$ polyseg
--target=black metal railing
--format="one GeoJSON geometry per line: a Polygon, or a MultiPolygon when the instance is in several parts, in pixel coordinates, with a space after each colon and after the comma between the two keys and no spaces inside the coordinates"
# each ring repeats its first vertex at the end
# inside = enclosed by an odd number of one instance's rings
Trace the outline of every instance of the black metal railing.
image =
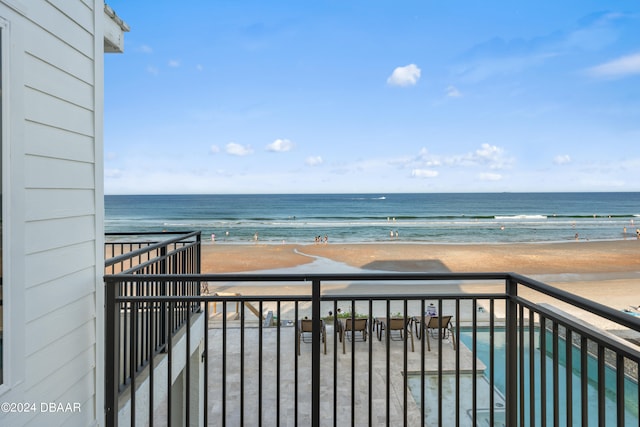
{"type": "MultiPolygon", "coordinates": [[[[105,332],[107,340],[106,363],[111,366],[117,366],[117,371],[112,371],[105,381],[107,390],[121,392],[153,361],[154,357],[171,347],[171,340],[188,322],[192,314],[201,311],[199,302],[182,300],[173,302],[153,301],[140,302],[128,301],[113,305],[107,309],[105,332]]],[[[137,233],[107,234],[105,246],[105,275],[112,275],[116,273],[134,277],[145,274],[169,275],[200,274],[201,246],[200,232],[181,233],[137,233]]],[[[187,281],[181,279],[174,281],[146,281],[132,280],[115,283],[106,280],[105,296],[111,302],[120,297],[153,297],[158,296],[187,297],[198,296],[201,292],[199,280],[187,281]]]]}
{"type": "MultiPolygon", "coordinates": [[[[121,335],[154,338],[159,332],[160,317],[150,316],[145,331],[135,320],[122,327],[121,318],[160,312],[169,320],[180,303],[201,311],[187,311],[187,325],[196,315],[204,317],[202,367],[204,386],[200,393],[189,392],[166,399],[164,415],[172,413],[172,399],[182,399],[182,420],[187,424],[199,419],[204,425],[286,425],[359,425],[594,425],[638,425],[638,371],[640,352],[634,344],[619,339],[565,313],[576,310],[640,335],[640,319],[514,273],[446,274],[253,274],[181,275],[124,273],[105,276],[107,321],[106,348],[118,354],[128,345],[121,335]],[[169,295],[169,290],[196,283],[212,287],[289,286],[281,295],[169,295]],[[451,315],[454,327],[426,329],[431,316],[424,314],[432,308],[438,313],[451,315]],[[299,321],[306,317],[312,320],[311,346],[303,344],[299,321]],[[381,332],[383,323],[395,317],[403,322],[399,331],[381,332]],[[157,295],[131,293],[125,296],[108,289],[153,289],[157,295]],[[356,319],[365,319],[364,342],[359,342],[355,324],[356,319]],[[413,352],[410,345],[419,334],[421,339],[413,352]],[[274,320],[265,325],[265,313],[270,311],[274,320]],[[404,293],[392,292],[400,285],[404,293]],[[329,349],[325,356],[323,338],[329,349]],[[248,313],[253,307],[259,316],[248,313]],[[235,304],[237,315],[230,310],[235,304]]],[[[105,376],[122,385],[120,362],[136,367],[141,363],[136,351],[128,350],[125,355],[107,360],[105,376]]],[[[116,414],[121,387],[107,388],[107,414],[116,414]]],[[[146,423],[152,424],[157,411],[150,404],[146,423]]],[[[149,395],[153,395],[154,369],[149,369],[149,395]]],[[[195,368],[187,354],[185,370],[195,368]]],[[[164,341],[170,340],[171,331],[163,329],[164,341]]],[[[114,426],[118,417],[112,416],[107,423],[114,426]]],[[[137,422],[132,409],[131,426],[137,422]]]]}

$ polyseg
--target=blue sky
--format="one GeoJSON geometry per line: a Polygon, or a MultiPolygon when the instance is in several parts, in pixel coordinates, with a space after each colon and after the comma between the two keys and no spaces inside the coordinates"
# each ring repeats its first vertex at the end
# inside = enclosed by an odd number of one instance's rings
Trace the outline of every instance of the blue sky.
{"type": "Polygon", "coordinates": [[[628,0],[612,2],[582,0],[522,2],[502,1],[340,1],[229,0],[176,2],[137,0],[109,0],[109,4],[132,29],[125,36],[125,53],[105,56],[105,193],[112,194],[198,193],[467,192],[540,191],[640,191],[640,2],[628,0]]]}

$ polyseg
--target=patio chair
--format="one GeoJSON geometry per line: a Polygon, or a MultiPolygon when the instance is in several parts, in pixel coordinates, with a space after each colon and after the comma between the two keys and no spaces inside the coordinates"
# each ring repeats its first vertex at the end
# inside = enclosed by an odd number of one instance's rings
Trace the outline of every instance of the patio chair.
{"type": "Polygon", "coordinates": [[[361,341],[366,341],[368,332],[368,318],[346,318],[338,323],[339,331],[338,329],[339,338],[343,345],[343,354],[347,353],[346,352],[346,345],[345,343],[348,338],[351,341],[356,339],[356,335],[353,335],[357,332],[361,332],[361,341]]]}
{"type": "MultiPolygon", "coordinates": [[[[313,338],[313,323],[312,319],[299,319],[298,322],[298,332],[297,343],[298,355],[300,355],[300,342],[311,343],[313,338]]],[[[326,326],[323,320],[320,320],[321,324],[321,338],[324,348],[324,354],[328,353],[327,352],[326,343],[326,326]]]]}
{"type": "Polygon", "coordinates": [[[379,341],[382,341],[383,334],[386,330],[391,340],[400,341],[404,341],[404,337],[403,330],[411,339],[411,351],[414,352],[414,343],[413,334],[411,331],[411,319],[406,319],[402,317],[393,317],[388,319],[385,317],[376,318],[376,329],[379,341]],[[392,331],[397,331],[399,334],[393,335],[392,331]],[[394,336],[398,337],[400,338],[394,338],[394,336]]]}
{"type": "Polygon", "coordinates": [[[431,351],[430,346],[430,338],[443,339],[450,339],[454,350],[456,350],[455,334],[453,328],[452,316],[448,315],[441,316],[424,316],[424,325],[420,325],[421,321],[421,318],[417,316],[412,319],[415,324],[416,335],[420,340],[422,336],[426,336],[428,351],[431,351]]]}

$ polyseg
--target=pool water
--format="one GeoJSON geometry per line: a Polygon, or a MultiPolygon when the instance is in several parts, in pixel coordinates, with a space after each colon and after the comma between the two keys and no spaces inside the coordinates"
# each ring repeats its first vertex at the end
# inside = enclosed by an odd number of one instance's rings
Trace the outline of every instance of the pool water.
{"type": "MultiPolygon", "coordinates": [[[[505,393],[505,336],[504,329],[495,329],[494,338],[494,361],[496,368],[494,375],[494,386],[503,394],[505,393]]],[[[616,374],[614,369],[605,366],[605,412],[606,426],[618,426],[616,411],[617,398],[616,391],[616,374]]],[[[598,426],[597,360],[590,356],[587,364],[588,380],[588,426],[598,426]]],[[[573,423],[579,425],[581,421],[580,350],[572,345],[573,370],[572,375],[572,411],[573,423]]],[[[565,424],[567,414],[566,401],[566,342],[559,338],[558,345],[559,366],[558,371],[558,385],[560,400],[558,411],[561,425],[565,424]]],[[[553,335],[548,330],[545,335],[546,345],[545,365],[546,369],[547,425],[553,425],[553,370],[552,351],[553,335]]],[[[638,426],[638,386],[634,381],[625,378],[625,426],[638,426]]],[[[490,336],[488,328],[478,328],[476,333],[477,357],[486,365],[485,376],[489,379],[490,371],[490,336]]],[[[536,392],[535,413],[541,415],[540,394],[541,389],[539,375],[541,371],[540,333],[538,329],[534,333],[534,341],[538,347],[534,351],[535,388],[536,392]]],[[[525,349],[524,353],[525,375],[525,391],[529,389],[529,380],[528,367],[530,366],[529,333],[525,331],[525,349]]],[[[472,350],[472,330],[460,330],[460,341],[472,350]]],[[[527,399],[525,410],[525,420],[529,420],[529,400],[527,399]]]]}

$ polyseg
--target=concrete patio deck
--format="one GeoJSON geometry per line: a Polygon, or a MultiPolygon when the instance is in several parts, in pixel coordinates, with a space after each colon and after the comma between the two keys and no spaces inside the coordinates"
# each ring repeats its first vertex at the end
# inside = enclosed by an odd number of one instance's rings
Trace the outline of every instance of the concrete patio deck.
{"type": "MultiPolygon", "coordinates": [[[[415,352],[411,351],[410,338],[407,342],[406,367],[408,383],[405,405],[404,380],[404,342],[391,340],[389,350],[389,371],[387,375],[387,349],[385,336],[380,342],[374,333],[365,341],[347,342],[345,354],[331,322],[327,322],[327,354],[321,354],[321,425],[333,425],[334,404],[338,424],[351,423],[353,411],[356,427],[369,425],[369,401],[371,405],[372,425],[385,425],[387,416],[392,420],[391,426],[402,422],[406,406],[408,425],[420,425],[421,358],[425,359],[425,425],[438,424],[438,364],[442,362],[442,425],[455,425],[455,379],[456,357],[459,357],[460,375],[460,425],[473,425],[467,411],[472,408],[473,357],[471,351],[463,345],[458,345],[456,352],[450,340],[442,340],[442,356],[440,360],[437,338],[431,340],[431,352],[415,337],[415,352]],[[373,361],[369,367],[369,350],[373,361]],[[387,385],[389,407],[387,415],[387,385]],[[369,396],[369,382],[373,391],[369,396]],[[352,369],[354,373],[352,394],[352,369]],[[334,368],[337,373],[334,381],[334,368]]],[[[243,399],[245,425],[258,425],[258,416],[262,417],[263,425],[275,425],[278,417],[281,426],[295,426],[295,387],[297,370],[298,426],[311,425],[311,343],[301,343],[301,355],[297,357],[295,328],[291,325],[279,328],[263,327],[261,339],[256,317],[246,319],[244,333],[244,354],[241,350],[241,329],[234,313],[230,313],[226,333],[226,390],[225,397],[227,425],[240,425],[240,406],[243,399]],[[243,354],[244,392],[241,398],[241,354],[243,354]],[[262,393],[258,393],[260,370],[262,377],[262,393]],[[260,339],[262,343],[262,365],[259,364],[260,339]],[[277,352],[279,338],[280,342],[279,362],[277,352]]],[[[210,324],[208,361],[209,425],[220,425],[222,413],[222,321],[211,319],[210,324]]],[[[485,366],[477,360],[477,408],[489,408],[489,385],[483,375],[485,366]]],[[[504,398],[495,391],[495,407],[504,407],[504,398]]]]}

